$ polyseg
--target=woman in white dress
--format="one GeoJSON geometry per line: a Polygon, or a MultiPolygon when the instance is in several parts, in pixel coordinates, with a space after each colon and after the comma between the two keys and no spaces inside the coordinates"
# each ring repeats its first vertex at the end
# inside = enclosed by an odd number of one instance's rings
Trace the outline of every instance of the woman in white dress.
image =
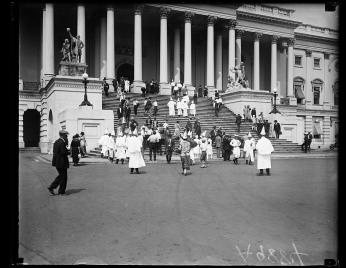
{"type": "Polygon", "coordinates": [[[115,142],[114,137],[115,139],[115,134],[114,130],[112,130],[111,135],[111,137],[110,135],[106,143],[106,145],[108,150],[108,154],[109,160],[112,164],[113,163],[115,147],[115,142]]]}
{"type": "Polygon", "coordinates": [[[231,140],[230,144],[233,148],[233,153],[234,157],[233,162],[236,164],[238,164],[238,159],[240,156],[240,148],[241,142],[236,137],[236,136],[231,140]]]}
{"type": "Polygon", "coordinates": [[[108,156],[107,151],[107,141],[109,137],[108,136],[109,132],[108,129],[106,129],[103,136],[99,139],[98,143],[101,147],[102,145],[101,153],[101,157],[106,157],[108,156]]]}
{"type": "Polygon", "coordinates": [[[119,162],[120,159],[122,163],[123,164],[126,157],[126,148],[125,137],[124,137],[122,132],[120,130],[116,139],[115,145],[116,151],[115,155],[116,159],[116,164],[120,163],[119,162]]]}
{"type": "Polygon", "coordinates": [[[145,164],[141,151],[142,144],[137,134],[137,129],[134,130],[134,131],[130,133],[126,143],[127,149],[129,153],[129,164],[130,172],[132,175],[135,168],[137,174],[139,174],[139,172],[138,168],[144,167],[146,165],[145,164]]]}
{"type": "Polygon", "coordinates": [[[183,115],[184,117],[188,117],[188,106],[187,102],[183,100],[182,103],[183,115]]]}
{"type": "Polygon", "coordinates": [[[175,103],[172,98],[171,96],[170,100],[167,105],[169,108],[169,116],[175,116],[175,103]]]}
{"type": "Polygon", "coordinates": [[[197,145],[194,149],[193,147],[194,151],[193,149],[194,153],[194,158],[197,159],[200,157],[200,144],[201,142],[199,138],[198,140],[198,135],[195,135],[195,139],[194,140],[197,144],[197,145]]]}
{"type": "Polygon", "coordinates": [[[194,101],[191,101],[190,108],[189,109],[190,115],[194,116],[195,118],[196,112],[196,104],[195,106],[194,101]]]}

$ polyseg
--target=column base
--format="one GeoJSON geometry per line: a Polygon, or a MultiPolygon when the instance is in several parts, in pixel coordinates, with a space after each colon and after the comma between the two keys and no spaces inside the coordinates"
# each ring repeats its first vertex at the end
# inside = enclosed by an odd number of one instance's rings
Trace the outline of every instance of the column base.
{"type": "Polygon", "coordinates": [[[171,93],[171,88],[170,84],[166,83],[161,83],[159,84],[160,88],[159,94],[162,95],[169,95],[170,97],[171,93]]]}
{"type": "Polygon", "coordinates": [[[297,99],[294,97],[287,97],[289,101],[289,105],[292,106],[296,106],[297,104],[297,99]]]}
{"type": "Polygon", "coordinates": [[[134,93],[138,93],[142,94],[141,88],[143,87],[145,88],[146,86],[144,82],[142,81],[133,81],[133,84],[131,86],[131,92],[134,93]]]}
{"type": "Polygon", "coordinates": [[[193,96],[194,95],[195,87],[191,85],[186,85],[188,94],[188,96],[193,96]]]}
{"type": "Polygon", "coordinates": [[[215,93],[216,88],[213,86],[207,86],[208,90],[208,97],[209,97],[213,99],[214,99],[215,93]]]}

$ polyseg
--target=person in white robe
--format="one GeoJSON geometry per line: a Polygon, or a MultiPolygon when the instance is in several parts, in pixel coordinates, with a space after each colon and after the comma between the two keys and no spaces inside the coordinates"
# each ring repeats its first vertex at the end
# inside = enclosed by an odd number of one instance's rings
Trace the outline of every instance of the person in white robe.
{"type": "Polygon", "coordinates": [[[139,168],[144,167],[145,163],[141,152],[142,143],[140,139],[137,134],[137,129],[134,130],[134,131],[130,133],[126,143],[127,149],[129,153],[129,164],[130,172],[132,175],[135,168],[137,174],[139,174],[139,168]]]}
{"type": "Polygon", "coordinates": [[[171,97],[170,100],[167,105],[169,108],[169,116],[175,116],[175,103],[171,97]]]}
{"type": "Polygon", "coordinates": [[[187,102],[183,100],[182,103],[183,115],[184,117],[188,117],[188,106],[187,102]]]}
{"type": "Polygon", "coordinates": [[[116,159],[116,164],[120,163],[119,162],[120,159],[122,163],[123,164],[126,157],[126,148],[125,137],[121,131],[119,131],[116,140],[115,145],[116,151],[115,155],[116,159]]]}
{"type": "Polygon", "coordinates": [[[199,138],[198,139],[198,135],[195,135],[195,139],[194,140],[197,144],[197,146],[193,148],[194,158],[197,159],[200,157],[200,146],[201,142],[199,138]]]}
{"type": "Polygon", "coordinates": [[[182,114],[182,103],[178,97],[178,99],[176,105],[177,111],[177,115],[180,117],[182,114]]]}
{"type": "Polygon", "coordinates": [[[195,118],[196,114],[196,104],[195,106],[194,101],[191,101],[190,108],[189,109],[190,115],[194,116],[195,118]]]}
{"type": "Polygon", "coordinates": [[[109,133],[109,137],[106,143],[107,148],[108,152],[108,157],[110,162],[113,163],[115,147],[115,142],[114,137],[115,139],[115,133],[113,129],[111,133],[109,133]]]}
{"type": "Polygon", "coordinates": [[[207,156],[207,160],[212,159],[213,159],[213,155],[212,144],[212,138],[211,140],[210,136],[208,136],[207,141],[207,152],[206,150],[207,156]]]}
{"type": "Polygon", "coordinates": [[[230,144],[233,148],[233,156],[234,156],[233,160],[234,164],[238,165],[238,159],[240,156],[240,147],[241,143],[239,139],[236,138],[236,136],[231,140],[230,144]]]}
{"type": "Polygon", "coordinates": [[[104,158],[102,157],[106,157],[108,156],[107,151],[107,146],[108,136],[109,132],[108,129],[105,129],[104,135],[99,139],[98,143],[101,147],[102,148],[101,151],[101,157],[104,158]]]}
{"type": "Polygon", "coordinates": [[[271,154],[274,150],[274,149],[270,140],[265,137],[265,131],[263,126],[261,133],[260,132],[261,137],[258,141],[256,146],[257,154],[257,167],[260,171],[260,173],[256,174],[259,176],[263,176],[263,169],[266,169],[266,173],[269,177],[270,176],[271,162],[271,154]]]}
{"type": "Polygon", "coordinates": [[[251,133],[249,132],[247,137],[249,138],[244,142],[244,150],[245,154],[246,164],[252,165],[252,164],[254,161],[254,150],[256,147],[254,139],[252,137],[251,133]]]}

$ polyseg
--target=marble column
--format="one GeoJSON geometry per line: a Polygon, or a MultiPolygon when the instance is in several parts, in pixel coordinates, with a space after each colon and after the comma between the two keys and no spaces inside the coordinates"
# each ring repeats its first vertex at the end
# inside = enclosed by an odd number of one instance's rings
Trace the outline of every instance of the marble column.
{"type": "Polygon", "coordinates": [[[235,58],[236,65],[239,65],[241,61],[241,39],[244,32],[243,30],[237,30],[236,33],[236,44],[235,48],[236,52],[236,60],[235,58]]]}
{"type": "Polygon", "coordinates": [[[229,50],[228,59],[228,75],[233,78],[234,81],[235,79],[235,73],[231,72],[230,70],[235,67],[235,28],[237,24],[236,20],[230,20],[227,26],[229,33],[229,38],[228,43],[229,41],[229,45],[228,52],[229,50]]]}
{"type": "Polygon", "coordinates": [[[294,58],[293,49],[295,41],[295,39],[291,38],[288,41],[288,46],[287,73],[287,96],[289,99],[289,104],[291,105],[295,105],[297,104],[296,99],[293,92],[293,66],[294,58]]]}
{"type": "Polygon", "coordinates": [[[253,89],[256,90],[260,90],[260,45],[259,40],[262,35],[263,34],[257,33],[255,33],[254,36],[254,72],[253,76],[254,78],[253,89]]]}
{"type": "Polygon", "coordinates": [[[100,21],[100,65],[100,78],[101,80],[105,77],[107,76],[107,24],[106,19],[104,16],[100,21]]]}
{"type": "Polygon", "coordinates": [[[136,93],[142,93],[141,88],[145,86],[145,85],[142,78],[142,13],[144,5],[136,5],[134,11],[134,71],[133,92],[136,93]]]}
{"type": "Polygon", "coordinates": [[[306,55],[306,79],[304,87],[305,99],[307,109],[308,107],[310,108],[313,102],[313,95],[311,81],[311,73],[312,69],[311,60],[312,51],[311,50],[307,50],[305,51],[306,55]]]}
{"type": "Polygon", "coordinates": [[[207,78],[208,96],[210,97],[214,95],[215,88],[214,77],[214,27],[214,23],[217,18],[213,16],[208,16],[207,37],[207,78]]]}
{"type": "Polygon", "coordinates": [[[216,43],[216,87],[220,92],[222,89],[222,32],[221,32],[217,34],[216,43]]]}
{"type": "Polygon", "coordinates": [[[277,44],[278,36],[274,35],[272,36],[271,49],[271,86],[270,91],[277,87],[277,44]]]}
{"type": "Polygon", "coordinates": [[[160,11],[160,83],[160,94],[166,95],[170,95],[171,94],[171,90],[170,85],[168,82],[168,64],[167,37],[167,17],[170,10],[166,8],[161,8],[160,11]]]}
{"type": "Polygon", "coordinates": [[[53,76],[55,72],[54,67],[54,8],[53,4],[49,3],[46,4],[45,21],[46,21],[45,28],[45,39],[46,47],[45,60],[44,58],[45,64],[45,75],[49,76],[49,79],[53,76]]]}
{"type": "Polygon", "coordinates": [[[107,66],[106,71],[107,75],[106,76],[108,80],[109,78],[110,84],[110,89],[114,90],[111,82],[115,77],[115,54],[114,33],[114,8],[110,7],[107,7],[107,66]]]}
{"type": "Polygon", "coordinates": [[[45,65],[46,53],[46,14],[45,5],[42,9],[42,23],[41,42],[41,78],[40,76],[41,82],[41,87],[44,87],[44,82],[43,84],[44,79],[45,69],[46,69],[45,65]]]}
{"type": "Polygon", "coordinates": [[[174,31],[174,80],[175,82],[179,82],[180,80],[180,29],[178,28],[177,27],[174,31]]]}
{"type": "Polygon", "coordinates": [[[324,69],[323,67],[324,73],[324,84],[322,89],[323,95],[323,101],[324,109],[330,109],[331,103],[333,103],[331,99],[332,95],[332,86],[330,85],[330,81],[327,79],[329,78],[328,74],[329,56],[331,56],[327,53],[324,53],[324,69]]]}
{"type": "Polygon", "coordinates": [[[184,46],[184,82],[186,86],[188,91],[188,95],[194,96],[193,95],[194,91],[194,87],[192,85],[192,54],[191,45],[191,19],[194,14],[190,12],[185,12],[185,25],[184,46]]]}
{"type": "Polygon", "coordinates": [[[84,44],[84,48],[82,49],[81,62],[82,63],[86,63],[85,58],[86,60],[86,45],[85,26],[85,6],[81,4],[78,4],[77,9],[77,35],[79,35],[84,44]]]}

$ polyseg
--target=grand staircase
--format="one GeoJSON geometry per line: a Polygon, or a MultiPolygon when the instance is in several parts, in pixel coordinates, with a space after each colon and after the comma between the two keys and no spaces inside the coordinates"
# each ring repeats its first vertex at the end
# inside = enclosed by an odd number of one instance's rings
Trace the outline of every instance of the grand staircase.
{"type": "MultiPolygon", "coordinates": [[[[217,118],[215,115],[214,109],[211,100],[204,98],[198,98],[196,106],[196,113],[199,117],[202,131],[210,132],[215,125],[218,129],[220,125],[227,134],[233,136],[237,134],[243,137],[250,132],[257,142],[259,138],[256,131],[251,131],[251,122],[241,122],[240,132],[238,133],[236,123],[235,125],[236,116],[232,111],[225,107],[222,107],[217,118]]],[[[162,123],[167,117],[170,131],[172,134],[174,131],[174,125],[178,120],[183,131],[189,117],[178,117],[177,115],[173,117],[168,117],[169,111],[167,104],[170,98],[169,96],[161,95],[149,95],[152,100],[157,99],[159,109],[156,117],[159,123],[162,123]]],[[[289,152],[295,152],[300,151],[300,146],[296,143],[283,139],[276,139],[270,138],[276,153],[289,152]]],[[[114,114],[114,122],[115,130],[118,125],[118,120],[116,111],[119,105],[119,99],[113,91],[108,97],[103,96],[103,109],[109,110],[113,110],[114,114]]],[[[144,105],[143,103],[145,98],[138,94],[130,93],[126,96],[131,98],[131,115],[134,116],[132,103],[132,99],[136,98],[139,102],[138,112],[134,119],[139,123],[140,127],[144,125],[147,117],[144,114],[144,105]]],[[[100,149],[96,148],[95,150],[91,150],[91,154],[96,155],[100,155],[100,149]]],[[[193,127],[194,120],[191,120],[193,127]]],[[[214,154],[216,154],[215,147],[214,150],[214,154]]],[[[164,144],[163,146],[163,152],[164,150],[164,144]]]]}

